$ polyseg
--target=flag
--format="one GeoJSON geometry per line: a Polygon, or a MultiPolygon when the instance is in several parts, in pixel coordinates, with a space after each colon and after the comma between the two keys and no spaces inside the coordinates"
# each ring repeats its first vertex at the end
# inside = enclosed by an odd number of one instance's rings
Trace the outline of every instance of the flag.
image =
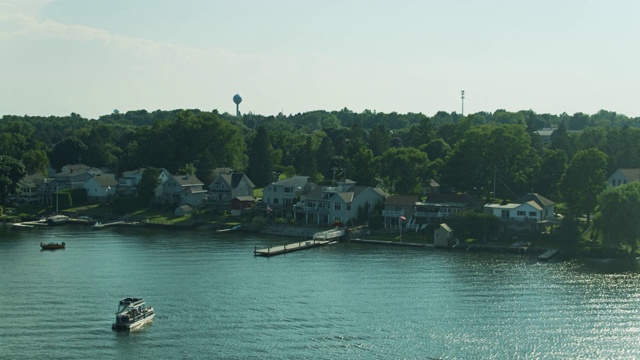
{"type": "Polygon", "coordinates": [[[406,217],[403,215],[401,216],[400,217],[401,222],[402,221],[406,221],[406,217]]]}

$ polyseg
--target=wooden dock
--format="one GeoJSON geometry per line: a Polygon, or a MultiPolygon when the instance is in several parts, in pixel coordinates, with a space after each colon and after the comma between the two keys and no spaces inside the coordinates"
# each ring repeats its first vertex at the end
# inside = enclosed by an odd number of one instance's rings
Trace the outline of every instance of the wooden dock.
{"type": "Polygon", "coordinates": [[[538,259],[541,260],[548,260],[559,252],[559,249],[550,249],[538,256],[538,259]]]}
{"type": "Polygon", "coordinates": [[[16,223],[12,223],[10,227],[17,229],[31,229],[39,227],[47,227],[50,225],[44,220],[39,220],[37,221],[32,221],[16,223]]]}
{"type": "Polygon", "coordinates": [[[254,256],[263,256],[268,257],[282,254],[290,252],[297,251],[319,246],[327,245],[335,242],[335,240],[319,240],[314,239],[310,240],[306,240],[294,243],[277,246],[270,247],[265,249],[257,249],[257,247],[254,247],[254,256]]]}
{"type": "Polygon", "coordinates": [[[92,228],[97,230],[110,226],[122,225],[126,223],[123,221],[117,221],[115,222],[106,223],[96,222],[96,223],[92,225],[92,228]]]}

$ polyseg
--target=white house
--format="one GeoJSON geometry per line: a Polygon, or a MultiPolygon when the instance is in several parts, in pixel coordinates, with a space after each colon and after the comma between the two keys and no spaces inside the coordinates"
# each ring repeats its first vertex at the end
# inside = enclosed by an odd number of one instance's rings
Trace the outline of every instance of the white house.
{"type": "Polygon", "coordinates": [[[98,175],[91,178],[85,182],[83,187],[87,192],[87,201],[91,203],[97,203],[106,202],[115,195],[117,182],[113,176],[107,175],[98,175]]]}
{"type": "MultiPolygon", "coordinates": [[[[139,168],[139,169],[123,172],[121,176],[118,180],[117,191],[118,196],[133,196],[137,195],[137,188],[142,178],[145,168],[139,168]]],[[[161,197],[163,192],[163,184],[173,175],[167,170],[163,168],[159,169],[158,184],[155,193],[155,197],[161,197]]]]}
{"type": "Polygon", "coordinates": [[[357,219],[359,212],[364,210],[368,215],[372,213],[376,204],[384,202],[388,195],[378,188],[357,185],[351,180],[346,179],[337,183],[337,186],[323,187],[318,187],[310,191],[294,208],[294,219],[307,223],[311,223],[319,225],[329,225],[338,222],[346,224],[353,220],[357,219]]]}
{"type": "Polygon", "coordinates": [[[163,185],[163,201],[180,205],[187,205],[196,206],[202,203],[205,199],[207,195],[207,191],[203,187],[204,184],[194,175],[177,175],[169,178],[163,185]]]}
{"type": "Polygon", "coordinates": [[[293,177],[281,180],[270,184],[263,189],[263,202],[269,205],[293,205],[295,198],[305,193],[307,187],[309,176],[293,176],[293,177]]]}
{"type": "Polygon", "coordinates": [[[524,203],[511,203],[503,205],[499,204],[486,204],[484,207],[486,212],[494,215],[504,221],[533,222],[537,222],[541,221],[544,212],[542,207],[538,205],[535,201],[532,200],[524,203]]]}
{"type": "Polygon", "coordinates": [[[640,181],[640,168],[628,168],[624,169],[619,169],[614,172],[607,180],[607,184],[613,187],[615,187],[637,181],[640,181]]]}
{"type": "Polygon", "coordinates": [[[92,177],[103,174],[102,170],[82,164],[74,164],[72,165],[65,165],[60,172],[56,173],[54,177],[56,183],[53,185],[59,189],[76,189],[83,188],[85,183],[92,177]]]}

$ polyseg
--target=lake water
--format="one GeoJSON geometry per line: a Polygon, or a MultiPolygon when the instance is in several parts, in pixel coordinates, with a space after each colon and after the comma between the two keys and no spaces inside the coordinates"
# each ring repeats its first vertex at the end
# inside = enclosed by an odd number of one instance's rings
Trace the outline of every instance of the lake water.
{"type": "Polygon", "coordinates": [[[233,359],[298,358],[331,359],[441,359],[587,359],[640,358],[640,270],[636,262],[592,261],[539,262],[532,257],[509,254],[465,253],[349,243],[337,244],[269,258],[254,257],[252,249],[296,240],[243,234],[217,235],[210,231],[175,232],[144,229],[109,228],[97,231],[87,227],[67,226],[44,230],[19,231],[0,226],[0,359],[184,359],[217,358],[233,359]],[[153,323],[136,332],[118,333],[111,330],[118,299],[130,296],[142,296],[158,313],[153,323]],[[40,251],[39,242],[67,242],[64,250],[40,251]]]}

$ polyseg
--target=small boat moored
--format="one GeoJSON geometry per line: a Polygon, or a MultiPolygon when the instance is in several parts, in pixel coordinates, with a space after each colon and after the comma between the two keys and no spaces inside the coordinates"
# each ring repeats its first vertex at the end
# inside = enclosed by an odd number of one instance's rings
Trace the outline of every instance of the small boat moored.
{"type": "Polygon", "coordinates": [[[65,242],[59,243],[55,243],[51,242],[46,244],[42,242],[40,244],[42,250],[47,250],[64,249],[66,245],[65,242]]]}
{"type": "Polygon", "coordinates": [[[133,298],[124,298],[119,301],[118,308],[116,315],[116,321],[112,324],[112,329],[118,331],[128,331],[136,329],[147,323],[152,321],[155,316],[154,308],[145,305],[145,302],[143,298],[133,298]]]}

